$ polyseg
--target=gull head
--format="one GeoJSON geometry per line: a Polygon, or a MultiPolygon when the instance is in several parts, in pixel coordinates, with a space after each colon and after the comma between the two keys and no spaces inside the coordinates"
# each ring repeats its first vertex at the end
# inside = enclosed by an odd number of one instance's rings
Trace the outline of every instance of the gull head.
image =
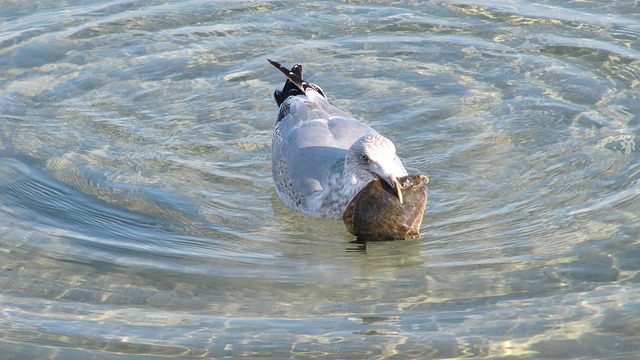
{"type": "Polygon", "coordinates": [[[396,150],[392,141],[380,135],[376,134],[374,135],[365,135],[356,140],[349,149],[345,161],[345,169],[348,174],[352,174],[358,182],[364,184],[373,179],[379,179],[393,190],[396,194],[400,202],[403,203],[403,197],[400,184],[396,178],[408,175],[396,154],[396,150]]]}

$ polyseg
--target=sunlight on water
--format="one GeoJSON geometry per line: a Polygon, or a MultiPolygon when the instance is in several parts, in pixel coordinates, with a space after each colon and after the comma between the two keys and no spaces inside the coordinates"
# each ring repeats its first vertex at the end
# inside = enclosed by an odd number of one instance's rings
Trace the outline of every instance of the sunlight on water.
{"type": "Polygon", "coordinates": [[[634,1],[595,2],[457,1],[424,3],[352,2],[162,2],[144,0],[102,3],[93,1],[10,2],[3,5],[0,39],[0,339],[1,359],[249,357],[260,358],[537,358],[632,359],[639,356],[640,182],[639,136],[640,53],[638,8],[634,1]],[[429,173],[429,198],[419,240],[356,244],[340,222],[307,218],[283,206],[274,191],[270,169],[271,133],[277,110],[270,95],[284,80],[265,60],[304,64],[306,78],[320,85],[334,103],[393,140],[409,173],[429,173]]]}

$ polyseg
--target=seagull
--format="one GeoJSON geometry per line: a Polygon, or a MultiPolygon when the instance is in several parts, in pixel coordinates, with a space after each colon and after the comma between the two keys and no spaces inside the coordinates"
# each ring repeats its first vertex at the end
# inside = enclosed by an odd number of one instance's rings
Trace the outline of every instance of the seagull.
{"type": "Polygon", "coordinates": [[[288,78],[283,86],[275,90],[273,96],[279,109],[272,138],[272,173],[277,193],[285,205],[308,216],[341,220],[347,206],[358,192],[370,181],[378,179],[391,187],[402,205],[403,199],[402,190],[397,178],[408,175],[397,154],[393,142],[329,102],[323,90],[317,85],[303,81],[302,65],[298,63],[289,70],[275,61],[266,59],[288,78]]]}

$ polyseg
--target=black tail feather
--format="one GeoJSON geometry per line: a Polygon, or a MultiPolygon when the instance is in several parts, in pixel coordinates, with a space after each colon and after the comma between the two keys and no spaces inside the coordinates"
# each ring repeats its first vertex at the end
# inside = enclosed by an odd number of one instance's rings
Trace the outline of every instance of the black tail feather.
{"type": "Polygon", "coordinates": [[[311,88],[317,91],[324,96],[324,92],[317,85],[308,83],[303,80],[302,66],[299,62],[293,66],[291,70],[289,70],[277,62],[267,59],[271,64],[287,77],[287,79],[282,89],[279,89],[274,92],[274,99],[279,107],[289,96],[304,95],[307,89],[311,88]]]}

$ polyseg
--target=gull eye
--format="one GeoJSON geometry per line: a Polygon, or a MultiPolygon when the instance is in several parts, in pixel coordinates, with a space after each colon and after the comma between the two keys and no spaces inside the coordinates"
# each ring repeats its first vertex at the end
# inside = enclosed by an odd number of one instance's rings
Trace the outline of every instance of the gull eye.
{"type": "Polygon", "coordinates": [[[363,162],[367,163],[371,162],[370,161],[369,157],[365,154],[363,152],[360,157],[363,162]]]}

